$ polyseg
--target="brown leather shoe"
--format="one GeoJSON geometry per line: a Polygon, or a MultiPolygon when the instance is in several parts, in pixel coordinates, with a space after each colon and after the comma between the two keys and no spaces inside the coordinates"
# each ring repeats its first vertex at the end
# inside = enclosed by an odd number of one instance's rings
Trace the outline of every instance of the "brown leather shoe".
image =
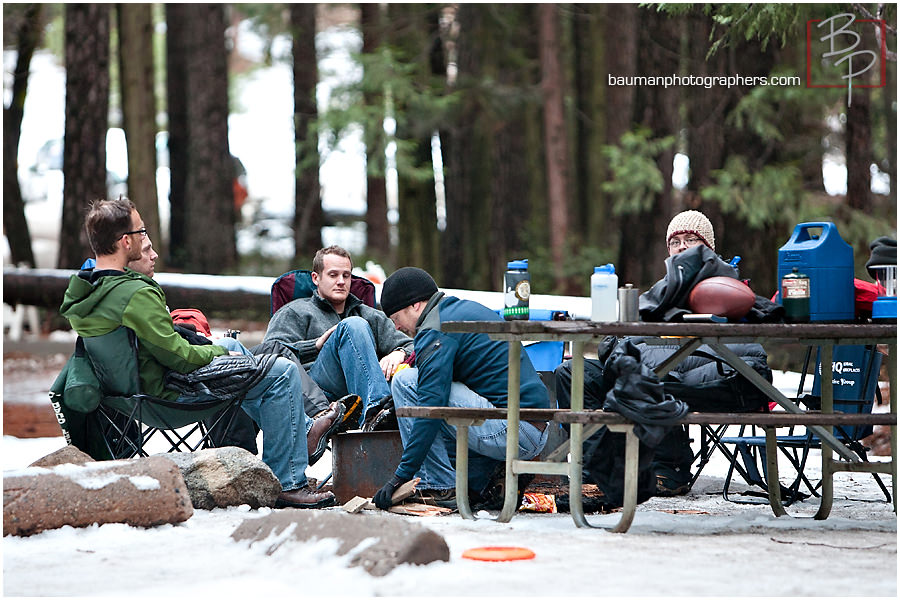
{"type": "Polygon", "coordinates": [[[298,508],[322,508],[334,505],[336,501],[334,494],[330,491],[324,492],[317,492],[310,489],[308,485],[294,490],[281,492],[276,501],[275,508],[289,507],[298,508]]]}
{"type": "Polygon", "coordinates": [[[312,426],[307,435],[308,459],[308,465],[312,465],[320,459],[324,453],[327,447],[329,437],[337,431],[344,413],[344,407],[341,402],[337,401],[330,404],[328,410],[314,420],[312,426]]]}

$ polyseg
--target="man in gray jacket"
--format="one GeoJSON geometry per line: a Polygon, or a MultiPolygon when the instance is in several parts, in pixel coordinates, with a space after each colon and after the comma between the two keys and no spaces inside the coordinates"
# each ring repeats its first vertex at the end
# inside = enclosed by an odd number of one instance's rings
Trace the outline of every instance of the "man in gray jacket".
{"type": "Polygon", "coordinates": [[[370,410],[375,411],[391,399],[391,392],[388,380],[412,352],[413,340],[397,330],[384,313],[366,305],[350,292],[352,262],[349,252],[338,246],[329,246],[318,251],[314,257],[311,277],[316,290],[311,297],[295,299],[282,307],[271,318],[263,342],[278,341],[289,348],[323,391],[330,402],[350,394],[358,395],[362,400],[362,410],[359,415],[359,426],[363,425],[370,410]]]}

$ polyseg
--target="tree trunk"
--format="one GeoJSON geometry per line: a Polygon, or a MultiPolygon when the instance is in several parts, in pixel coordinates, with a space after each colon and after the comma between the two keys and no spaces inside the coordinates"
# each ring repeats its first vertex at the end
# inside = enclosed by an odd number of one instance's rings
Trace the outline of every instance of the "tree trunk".
{"type": "MultiPolygon", "coordinates": [[[[774,227],[753,229],[749,227],[744,217],[735,213],[722,214],[717,205],[703,207],[715,228],[718,253],[725,257],[741,255],[740,271],[741,277],[750,279],[755,290],[762,295],[769,296],[776,290],[775,273],[771,266],[777,259],[777,248],[787,240],[782,234],[790,231],[791,224],[784,230],[774,227]]],[[[763,51],[758,40],[750,40],[728,49],[728,73],[740,73],[746,76],[768,76],[777,62],[772,43],[763,51]]],[[[725,128],[725,146],[728,155],[739,155],[743,157],[751,172],[757,172],[775,160],[769,144],[752,131],[736,128],[725,128]]],[[[751,87],[741,86],[733,90],[732,106],[737,104],[742,96],[750,93],[751,87]]],[[[785,140],[792,139],[789,134],[785,140]]]]}
{"type": "MultiPolygon", "coordinates": [[[[422,267],[440,279],[438,257],[438,236],[436,212],[436,201],[431,144],[436,119],[428,106],[421,108],[416,105],[416,97],[398,94],[393,97],[397,121],[397,138],[405,142],[399,146],[397,155],[398,179],[398,234],[397,261],[399,265],[415,264],[422,267]]],[[[397,50],[399,56],[413,56],[415,70],[411,77],[421,93],[438,93],[447,75],[439,26],[440,10],[437,5],[406,4],[389,6],[388,19],[391,25],[386,41],[397,50]]]]}
{"type": "MultiPolygon", "coordinates": [[[[603,109],[607,102],[606,89],[606,51],[603,32],[607,7],[595,4],[576,4],[572,24],[572,39],[575,58],[575,144],[573,188],[574,200],[571,223],[571,232],[587,243],[593,245],[608,239],[615,230],[611,225],[611,207],[600,188],[602,182],[608,178],[601,150],[606,140],[607,121],[603,109]]],[[[623,52],[617,49],[616,54],[623,52]]]]}
{"type": "MultiPolygon", "coordinates": [[[[662,152],[657,162],[663,181],[663,190],[656,195],[651,209],[623,216],[617,269],[620,283],[630,282],[644,289],[662,276],[662,262],[667,254],[664,243],[666,227],[673,214],[672,179],[674,148],[662,152]]],[[[667,17],[652,11],[643,11],[639,32],[640,38],[639,47],[647,49],[640,53],[636,73],[652,75],[663,75],[679,72],[678,51],[680,43],[680,19],[667,17]]],[[[679,128],[678,109],[678,88],[643,87],[636,90],[635,120],[652,132],[651,138],[656,139],[677,134],[679,128]]]]}
{"type": "MultiPolygon", "coordinates": [[[[678,208],[689,209],[701,209],[699,192],[712,183],[711,172],[723,167],[727,154],[725,146],[725,114],[733,107],[732,92],[727,86],[713,86],[708,89],[691,89],[691,97],[687,104],[688,124],[688,152],[690,159],[690,177],[688,183],[688,196],[686,205],[678,208]]],[[[696,10],[688,17],[690,24],[688,32],[688,72],[699,77],[728,73],[727,52],[721,51],[708,58],[709,40],[713,25],[711,17],[696,10]]]]}
{"type": "Polygon", "coordinates": [[[162,257],[166,255],[164,248],[164,236],[160,226],[156,180],[157,160],[155,144],[157,128],[152,37],[153,33],[152,6],[148,4],[117,4],[119,35],[120,82],[121,88],[123,120],[128,152],[128,195],[138,209],[152,238],[155,250],[162,257]]]}
{"type": "Polygon", "coordinates": [[[564,100],[565,78],[560,60],[559,17],[555,4],[539,4],[537,12],[539,31],[542,80],[541,85],[544,103],[543,114],[546,167],[547,171],[550,239],[550,250],[557,289],[567,291],[564,264],[566,257],[566,242],[568,235],[568,215],[569,195],[568,191],[569,169],[568,138],[563,104],[564,100]]]}
{"type": "MultiPolygon", "coordinates": [[[[367,128],[366,137],[367,187],[366,191],[367,207],[366,217],[367,247],[369,253],[379,260],[389,260],[391,253],[387,206],[385,167],[385,150],[386,142],[382,119],[367,128]]],[[[378,50],[382,42],[383,32],[382,5],[363,2],[360,6],[364,54],[372,54],[378,50]]],[[[384,108],[384,99],[382,94],[367,93],[363,103],[371,108],[378,104],[382,113],[384,108]]]]}
{"type": "Polygon", "coordinates": [[[168,129],[168,148],[170,171],[170,183],[169,200],[170,208],[168,262],[170,266],[183,267],[187,261],[187,240],[189,233],[187,222],[187,172],[189,129],[187,110],[187,96],[185,92],[188,86],[187,65],[191,32],[191,26],[189,21],[188,4],[165,4],[167,33],[166,41],[167,103],[168,129]]]}
{"type": "MultiPolygon", "coordinates": [[[[546,166],[542,155],[540,75],[538,39],[533,35],[537,19],[534,5],[509,5],[499,12],[493,5],[461,4],[457,13],[458,85],[461,101],[444,141],[449,150],[444,154],[447,207],[447,222],[442,249],[445,286],[500,290],[503,272],[509,259],[538,258],[548,246],[546,166]]],[[[534,260],[531,276],[534,289],[551,290],[556,275],[548,260],[534,260]]]]}
{"type": "MultiPolygon", "coordinates": [[[[477,123],[486,117],[476,98],[470,94],[463,94],[458,112],[449,128],[444,156],[447,206],[447,226],[442,237],[441,255],[442,263],[442,287],[493,289],[498,283],[491,283],[487,247],[489,216],[486,166],[489,162],[487,149],[489,140],[477,123]]],[[[479,43],[481,30],[486,18],[484,5],[460,4],[457,13],[459,32],[457,40],[458,54],[458,80],[461,84],[469,78],[477,78],[487,59],[479,43]]],[[[502,257],[490,257],[495,261],[502,261],[502,257]]]]}
{"type": "Polygon", "coordinates": [[[322,247],[321,230],[323,223],[319,177],[320,160],[318,150],[316,88],[318,77],[315,44],[316,4],[290,4],[290,15],[293,38],[294,112],[296,157],[295,170],[295,210],[294,221],[295,259],[297,263],[310,261],[314,253],[322,247]]]}
{"type": "MultiPolygon", "coordinates": [[[[397,249],[397,265],[414,265],[424,269],[439,279],[438,242],[435,203],[434,180],[430,179],[417,180],[411,177],[400,178],[400,199],[398,229],[400,243],[397,249]]],[[[411,158],[418,164],[429,164],[431,160],[431,140],[419,140],[411,158]]],[[[401,137],[403,132],[398,130],[401,137]]]]}
{"type": "MultiPolygon", "coordinates": [[[[881,90],[882,112],[885,116],[885,139],[884,158],[879,166],[889,177],[889,183],[890,189],[888,197],[891,205],[897,205],[897,133],[897,124],[895,107],[897,102],[897,87],[893,85],[886,85],[881,90]]],[[[896,81],[897,67],[897,62],[888,62],[886,72],[887,81],[896,81]]]]}
{"type": "Polygon", "coordinates": [[[3,185],[4,231],[9,243],[12,263],[16,265],[36,266],[18,177],[18,151],[31,59],[41,37],[42,19],[42,4],[28,4],[25,9],[23,19],[17,33],[17,60],[13,76],[11,100],[9,106],[4,108],[3,147],[3,157],[4,181],[3,185]]]}
{"type": "Polygon", "coordinates": [[[853,88],[852,93],[852,100],[847,108],[846,139],[847,188],[847,199],[850,207],[862,211],[866,214],[871,214],[872,207],[871,190],[871,176],[870,167],[872,163],[870,105],[870,88],[853,88]]]}
{"type": "Polygon", "coordinates": [[[109,77],[109,4],[67,4],[65,9],[66,97],[63,161],[63,209],[57,265],[61,268],[76,268],[89,256],[93,256],[83,229],[83,213],[91,201],[106,198],[106,153],[105,142],[108,125],[109,77]]]}
{"type": "MultiPolygon", "coordinates": [[[[177,36],[186,35],[176,43],[185,49],[184,88],[180,91],[186,96],[186,161],[181,165],[170,155],[171,172],[184,168],[184,261],[178,265],[192,272],[207,273],[224,273],[236,267],[234,196],[232,186],[235,170],[228,147],[228,82],[225,40],[226,19],[223,5],[210,4],[194,5],[181,5],[169,14],[182,17],[191,26],[186,30],[177,26],[177,36]]],[[[170,135],[170,148],[174,145],[170,135]]],[[[170,89],[170,96],[177,91],[170,89]]],[[[176,33],[169,29],[169,35],[176,33]]]]}
{"type": "MultiPolygon", "coordinates": [[[[640,14],[641,10],[637,5],[604,5],[603,9],[603,39],[606,70],[609,76],[622,77],[639,74],[638,63],[640,31],[643,24],[640,14]]],[[[602,108],[605,127],[605,144],[616,145],[624,134],[631,130],[638,118],[636,112],[636,88],[632,86],[610,86],[607,79],[602,83],[605,87],[605,103],[602,108]]],[[[612,246],[609,250],[616,250],[616,262],[621,282],[625,282],[623,271],[625,257],[622,250],[631,255],[631,249],[621,243],[630,229],[632,219],[627,216],[613,216],[612,203],[603,203],[606,208],[602,233],[587,238],[598,244],[612,246]]],[[[639,279],[630,279],[635,285],[639,285],[639,279]]],[[[655,257],[657,253],[650,251],[650,257],[655,257]]]]}

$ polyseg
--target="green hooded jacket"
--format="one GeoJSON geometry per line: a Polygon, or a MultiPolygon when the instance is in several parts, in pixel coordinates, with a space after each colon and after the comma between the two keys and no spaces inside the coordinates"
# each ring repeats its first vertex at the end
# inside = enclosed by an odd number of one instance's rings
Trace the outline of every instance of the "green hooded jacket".
{"type": "Polygon", "coordinates": [[[123,326],[132,330],[138,339],[141,388],[143,393],[173,400],[178,397],[178,393],[164,388],[164,375],[170,369],[185,374],[207,364],[216,356],[229,353],[226,348],[216,345],[191,345],[174,330],[172,319],[166,307],[165,293],[155,281],[127,268],[122,274],[100,276],[94,284],[80,273],[71,277],[59,312],[67,319],[77,334],[85,338],[103,335],[123,326]]]}

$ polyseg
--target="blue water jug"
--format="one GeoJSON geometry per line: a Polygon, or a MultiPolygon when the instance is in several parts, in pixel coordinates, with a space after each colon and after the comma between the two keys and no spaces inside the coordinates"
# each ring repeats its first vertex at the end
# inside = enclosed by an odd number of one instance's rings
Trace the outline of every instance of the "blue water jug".
{"type": "MultiPolygon", "coordinates": [[[[778,281],[779,289],[783,277],[790,274],[795,267],[810,278],[810,322],[833,322],[850,321],[854,319],[854,259],[853,248],[842,239],[834,223],[826,222],[810,222],[796,225],[790,239],[778,252],[778,281]]],[[[780,291],[777,300],[781,303],[780,291]]]]}

